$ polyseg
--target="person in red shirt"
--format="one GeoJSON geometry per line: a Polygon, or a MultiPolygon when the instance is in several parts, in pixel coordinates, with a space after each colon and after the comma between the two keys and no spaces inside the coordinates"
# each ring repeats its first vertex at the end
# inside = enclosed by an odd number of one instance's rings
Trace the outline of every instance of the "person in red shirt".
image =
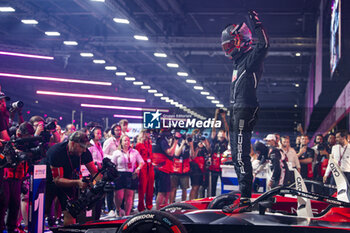
{"type": "MultiPolygon", "coordinates": [[[[17,227],[17,223],[18,215],[20,209],[21,199],[21,188],[22,180],[25,175],[24,162],[20,162],[17,167],[12,167],[4,168],[3,182],[0,188],[3,192],[3,195],[0,199],[0,233],[5,229],[5,216],[7,209],[8,211],[6,224],[8,232],[15,232],[17,227]]],[[[24,138],[33,137],[34,133],[34,128],[27,122],[23,122],[19,127],[16,132],[17,138],[24,138]]]]}
{"type": "Polygon", "coordinates": [[[138,204],[138,208],[139,212],[143,211],[146,209],[151,210],[153,206],[152,203],[154,188],[154,168],[152,164],[152,143],[150,137],[150,132],[147,130],[142,130],[138,137],[138,140],[135,149],[138,150],[143,159],[145,163],[140,172],[139,178],[138,197],[139,201],[138,204]],[[144,199],[146,194],[146,200],[144,199]],[[146,202],[146,208],[145,205],[145,200],[146,202]]]}

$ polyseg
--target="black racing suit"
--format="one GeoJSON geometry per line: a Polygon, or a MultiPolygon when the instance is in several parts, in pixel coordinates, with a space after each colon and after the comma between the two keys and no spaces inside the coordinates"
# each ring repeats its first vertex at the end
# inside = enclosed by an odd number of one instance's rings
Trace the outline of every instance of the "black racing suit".
{"type": "Polygon", "coordinates": [[[256,95],[256,90],[263,71],[263,62],[269,47],[268,39],[264,30],[260,22],[253,22],[258,41],[255,47],[242,55],[241,57],[234,61],[233,68],[234,69],[232,77],[230,99],[230,142],[235,169],[237,176],[242,197],[250,198],[252,190],[252,167],[250,157],[251,134],[257,118],[257,112],[259,106],[256,95]]]}

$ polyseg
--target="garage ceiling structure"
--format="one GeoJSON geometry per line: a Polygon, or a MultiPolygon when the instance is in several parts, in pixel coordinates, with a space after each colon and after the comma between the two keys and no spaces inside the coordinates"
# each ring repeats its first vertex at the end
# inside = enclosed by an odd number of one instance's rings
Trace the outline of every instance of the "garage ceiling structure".
{"type": "Polygon", "coordinates": [[[0,11],[0,51],[49,56],[53,56],[52,60],[0,55],[0,81],[3,91],[14,100],[20,99],[25,102],[25,110],[35,114],[47,114],[54,117],[62,116],[66,124],[71,120],[72,109],[77,112],[84,111],[84,121],[97,120],[108,117],[111,123],[114,114],[135,115],[141,113],[129,110],[91,109],[81,107],[81,103],[114,106],[176,108],[179,113],[183,113],[183,106],[195,112],[197,117],[213,117],[214,109],[222,105],[229,107],[229,87],[232,71],[232,62],[224,56],[220,46],[221,32],[226,25],[244,21],[251,27],[247,15],[249,9],[256,10],[264,24],[272,45],[264,66],[264,73],[258,89],[258,94],[261,110],[256,131],[265,132],[293,132],[296,122],[302,121],[302,106],[311,63],[315,52],[316,25],[318,16],[319,0],[266,1],[252,0],[130,0],[2,0],[0,7],[12,7],[11,12],[0,11]],[[37,95],[38,90],[44,91],[138,98],[145,99],[145,103],[60,96],[37,95]],[[53,77],[110,82],[111,86],[58,82],[10,77],[5,74],[15,74],[44,77],[53,77]],[[132,81],[127,81],[125,77],[132,77],[176,102],[176,106],[167,102],[149,91],[148,87],[141,88],[132,81]],[[36,20],[38,24],[26,24],[21,21],[30,19],[36,20]],[[148,40],[135,40],[135,35],[146,36],[148,40]],[[94,57],[82,57],[80,53],[92,53],[94,57]],[[59,36],[48,36],[49,32],[59,32],[59,36]],[[106,66],[115,66],[118,70],[106,70],[106,66]],[[115,72],[125,72],[127,76],[117,76],[115,72]],[[67,41],[76,41],[77,45],[67,45],[67,41]],[[167,57],[155,56],[155,53],[165,53],[167,57]],[[175,63],[179,67],[169,67],[169,63],[175,63]]]}

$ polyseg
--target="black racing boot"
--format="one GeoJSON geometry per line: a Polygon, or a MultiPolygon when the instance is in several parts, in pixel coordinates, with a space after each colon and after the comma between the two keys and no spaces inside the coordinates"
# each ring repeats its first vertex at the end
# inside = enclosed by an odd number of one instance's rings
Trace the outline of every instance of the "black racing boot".
{"type": "Polygon", "coordinates": [[[226,213],[232,213],[235,209],[239,208],[243,208],[238,212],[251,212],[252,210],[252,208],[250,198],[241,198],[238,205],[237,204],[235,201],[233,204],[226,206],[223,207],[222,211],[226,213]]]}

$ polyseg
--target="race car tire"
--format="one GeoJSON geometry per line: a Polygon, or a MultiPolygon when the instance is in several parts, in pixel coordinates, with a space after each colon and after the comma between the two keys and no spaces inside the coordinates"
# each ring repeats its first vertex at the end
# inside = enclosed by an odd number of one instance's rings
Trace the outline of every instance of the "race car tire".
{"type": "Polygon", "coordinates": [[[152,210],[150,211],[145,211],[141,213],[135,215],[122,224],[122,226],[118,229],[117,233],[147,233],[151,232],[164,233],[187,233],[187,231],[180,221],[172,215],[166,212],[160,211],[152,210]]]}
{"type": "Polygon", "coordinates": [[[236,200],[240,197],[233,193],[226,193],[228,194],[223,194],[216,197],[211,201],[207,207],[207,209],[221,209],[225,206],[227,206],[233,204],[235,200],[236,200]]]}
{"type": "Polygon", "coordinates": [[[186,203],[175,203],[171,204],[160,209],[160,211],[164,211],[174,213],[172,212],[183,210],[197,210],[198,208],[190,204],[186,203]]]}

